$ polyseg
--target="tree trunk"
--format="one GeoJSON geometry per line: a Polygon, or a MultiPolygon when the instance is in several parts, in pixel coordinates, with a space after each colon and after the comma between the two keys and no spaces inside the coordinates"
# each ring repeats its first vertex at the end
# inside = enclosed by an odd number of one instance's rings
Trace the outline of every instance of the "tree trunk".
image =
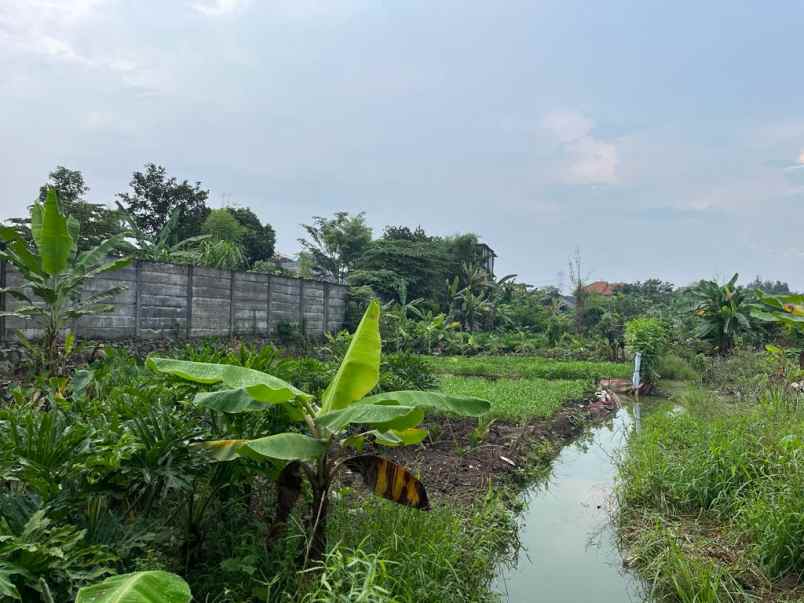
{"type": "Polygon", "coordinates": [[[310,542],[308,558],[308,563],[315,563],[323,560],[327,546],[327,536],[326,531],[329,500],[329,485],[325,483],[313,484],[313,505],[312,509],[310,542]]]}

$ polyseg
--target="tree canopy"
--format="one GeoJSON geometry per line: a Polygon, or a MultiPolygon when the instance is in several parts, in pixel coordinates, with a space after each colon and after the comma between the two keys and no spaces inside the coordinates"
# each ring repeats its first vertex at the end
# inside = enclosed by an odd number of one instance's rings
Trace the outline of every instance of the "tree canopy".
{"type": "Polygon", "coordinates": [[[168,177],[166,168],[152,163],[147,163],[144,172],[135,171],[129,184],[130,192],[118,193],[118,198],[146,233],[156,235],[166,223],[171,212],[176,208],[179,212],[179,219],[172,243],[200,234],[202,225],[210,210],[206,206],[208,191],[201,188],[201,183],[190,184],[187,180],[179,181],[174,177],[168,177]]]}

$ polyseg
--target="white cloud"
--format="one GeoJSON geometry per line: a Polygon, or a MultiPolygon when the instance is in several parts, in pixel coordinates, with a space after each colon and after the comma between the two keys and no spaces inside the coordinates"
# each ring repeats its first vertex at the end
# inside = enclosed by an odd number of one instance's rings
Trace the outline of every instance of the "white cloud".
{"type": "Polygon", "coordinates": [[[567,156],[567,164],[564,168],[564,177],[573,184],[615,184],[618,180],[619,156],[617,146],[613,143],[602,140],[592,135],[593,122],[582,114],[570,111],[560,111],[547,114],[542,121],[543,127],[553,134],[561,144],[567,156]]]}
{"type": "Polygon", "coordinates": [[[191,4],[191,7],[196,11],[204,15],[213,17],[226,15],[235,12],[241,5],[241,0],[208,0],[205,2],[196,2],[191,4]]]}

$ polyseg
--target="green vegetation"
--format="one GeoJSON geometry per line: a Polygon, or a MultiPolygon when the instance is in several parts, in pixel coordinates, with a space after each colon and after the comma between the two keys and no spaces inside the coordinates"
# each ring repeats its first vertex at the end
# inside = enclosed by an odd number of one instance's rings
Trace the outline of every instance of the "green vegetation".
{"type": "Polygon", "coordinates": [[[559,379],[576,379],[597,380],[603,378],[628,378],[632,372],[628,364],[605,362],[569,361],[548,360],[542,357],[496,356],[477,356],[475,357],[432,357],[428,359],[436,372],[457,375],[520,378],[559,379]]]}
{"type": "Polygon", "coordinates": [[[625,325],[625,339],[626,349],[633,354],[641,353],[641,369],[642,381],[648,390],[652,389],[660,376],[657,370],[657,366],[667,346],[668,340],[668,331],[663,322],[655,318],[634,318],[625,325]]]}
{"type": "Polygon", "coordinates": [[[0,227],[0,240],[5,244],[0,253],[0,260],[8,261],[21,273],[30,289],[23,287],[8,288],[1,291],[5,295],[10,295],[24,303],[11,312],[0,311],[0,316],[10,316],[34,321],[34,327],[42,330],[41,343],[30,342],[20,331],[19,337],[33,358],[36,368],[59,374],[64,371],[64,362],[74,348],[75,333],[63,334],[67,325],[85,315],[109,312],[114,308],[107,302],[122,291],[123,287],[112,287],[82,296],[82,288],[94,276],[123,267],[130,262],[125,258],[109,259],[107,255],[121,243],[121,237],[114,237],[87,251],[78,253],[80,223],[64,213],[55,190],[50,188],[44,204],[36,203],[31,207],[31,229],[34,245],[32,250],[18,232],[9,227],[0,227]],[[65,345],[60,350],[62,338],[65,345]]]}
{"type": "Polygon", "coordinates": [[[794,586],[804,567],[804,509],[800,493],[804,492],[804,414],[795,399],[798,394],[766,388],[758,405],[735,406],[698,389],[681,398],[687,411],[658,413],[646,420],[641,431],[633,435],[620,465],[619,502],[619,523],[635,563],[652,582],[656,595],[663,600],[694,601],[743,601],[754,595],[768,597],[784,589],[785,579],[794,586]]]}
{"type": "Polygon", "coordinates": [[[524,420],[550,416],[569,400],[581,400],[590,394],[594,387],[593,382],[589,380],[552,380],[536,378],[510,379],[503,378],[492,380],[481,377],[469,377],[445,375],[441,378],[440,387],[446,393],[457,395],[470,395],[491,400],[490,416],[512,420],[524,420]]]}
{"type": "Polygon", "coordinates": [[[312,491],[310,538],[303,560],[320,561],[326,552],[326,530],[332,484],[340,468],[345,467],[360,473],[371,491],[395,502],[419,509],[430,508],[423,484],[405,469],[376,455],[343,456],[348,447],[361,452],[369,440],[385,446],[419,444],[426,436],[426,431],[416,428],[425,416],[425,408],[477,417],[489,411],[489,403],[479,398],[413,390],[384,392],[367,396],[379,383],[381,342],[379,329],[380,315],[379,303],[374,301],[369,306],[332,380],[319,400],[274,376],[249,368],[152,357],[147,362],[153,370],[204,385],[222,384],[224,388],[196,394],[193,405],[227,414],[266,412],[282,405],[289,418],[306,425],[308,433],[293,431],[274,433],[255,438],[240,433],[221,439],[202,441],[195,444],[209,450],[215,461],[230,461],[245,458],[283,463],[277,478],[279,492],[275,524],[267,545],[285,525],[301,493],[303,475],[309,481],[312,491]],[[354,425],[365,425],[366,431],[347,434],[347,428],[354,425]]]}

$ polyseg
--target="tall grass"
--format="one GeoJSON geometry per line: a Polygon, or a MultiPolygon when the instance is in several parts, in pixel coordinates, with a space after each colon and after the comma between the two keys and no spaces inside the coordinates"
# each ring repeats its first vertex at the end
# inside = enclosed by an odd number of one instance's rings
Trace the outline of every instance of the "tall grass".
{"type": "Polygon", "coordinates": [[[760,581],[769,584],[784,578],[796,585],[804,573],[804,413],[789,404],[763,397],[764,403],[750,407],[724,404],[711,396],[705,397],[698,391],[689,397],[686,413],[656,413],[645,421],[642,431],[633,435],[621,464],[618,488],[620,526],[628,542],[642,558],[642,569],[660,591],[674,595],[669,600],[692,601],[739,600],[738,582],[758,587],[752,574],[760,575],[760,581]],[[676,534],[667,530],[670,523],[683,526],[676,534]],[[718,547],[727,551],[722,555],[712,554],[718,547]]]}

